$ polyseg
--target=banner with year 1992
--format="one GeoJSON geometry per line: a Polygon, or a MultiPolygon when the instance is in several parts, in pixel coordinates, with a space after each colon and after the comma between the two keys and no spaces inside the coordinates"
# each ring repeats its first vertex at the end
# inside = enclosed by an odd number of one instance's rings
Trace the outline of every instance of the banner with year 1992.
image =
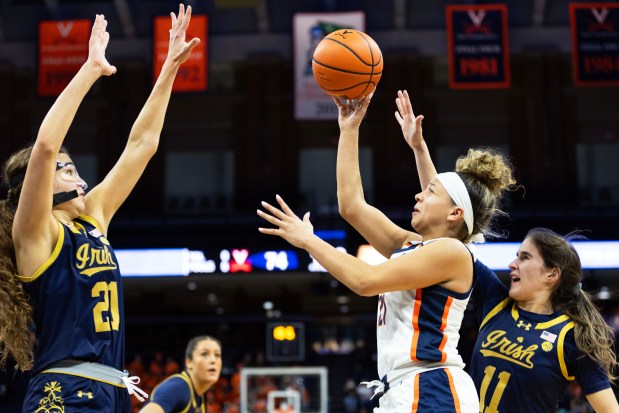
{"type": "MultiPolygon", "coordinates": [[[[205,91],[207,88],[207,76],[208,16],[204,15],[192,15],[191,20],[186,33],[186,40],[188,41],[195,37],[199,38],[201,41],[192,51],[188,59],[180,67],[174,82],[172,91],[177,92],[194,92],[205,91]]],[[[154,20],[154,48],[153,69],[154,77],[153,82],[155,82],[159,75],[167,56],[169,45],[169,32],[171,25],[171,21],[169,16],[156,16],[154,20]]]]}
{"type": "Polygon", "coordinates": [[[88,57],[89,49],[88,45],[91,32],[91,22],[87,19],[74,20],[42,21],[39,24],[38,94],[42,96],[56,96],[60,94],[79,70],[88,57]]]}

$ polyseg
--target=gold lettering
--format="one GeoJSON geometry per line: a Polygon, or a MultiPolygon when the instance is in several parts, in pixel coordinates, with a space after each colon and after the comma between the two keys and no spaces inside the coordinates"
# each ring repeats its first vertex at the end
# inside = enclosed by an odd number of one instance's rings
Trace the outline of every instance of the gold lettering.
{"type": "Polygon", "coordinates": [[[117,266],[110,251],[106,245],[102,249],[98,248],[90,248],[89,244],[84,243],[79,247],[76,253],[76,258],[78,262],[76,265],[77,269],[80,270],[80,274],[91,276],[96,273],[103,271],[117,268],[117,266]]]}
{"type": "Polygon", "coordinates": [[[113,264],[113,261],[111,253],[106,245],[105,247],[104,245],[103,250],[105,254],[105,259],[103,263],[106,264],[113,264]]]}
{"type": "Polygon", "coordinates": [[[89,256],[89,249],[88,244],[82,244],[78,249],[77,254],[76,252],[76,257],[79,262],[76,266],[79,270],[80,269],[84,268],[88,260],[89,256]]]}
{"type": "Polygon", "coordinates": [[[91,249],[91,253],[90,266],[92,267],[94,263],[100,264],[100,252],[102,252],[98,249],[91,249]]]}
{"type": "Polygon", "coordinates": [[[532,368],[533,366],[532,358],[539,347],[537,344],[533,344],[525,348],[521,345],[512,342],[505,337],[506,332],[501,330],[497,330],[487,334],[486,341],[482,342],[481,347],[486,350],[481,350],[481,353],[487,356],[496,357],[507,360],[512,361],[517,364],[532,368]]]}

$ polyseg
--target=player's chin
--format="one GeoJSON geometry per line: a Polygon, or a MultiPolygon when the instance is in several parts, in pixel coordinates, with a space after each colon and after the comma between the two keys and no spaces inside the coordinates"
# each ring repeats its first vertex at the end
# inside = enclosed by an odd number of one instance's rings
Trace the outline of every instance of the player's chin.
{"type": "Polygon", "coordinates": [[[518,300],[519,292],[520,292],[519,285],[514,285],[513,283],[511,284],[510,285],[509,291],[508,293],[510,298],[517,301],[518,300]]]}
{"type": "Polygon", "coordinates": [[[220,375],[220,371],[209,371],[205,373],[205,377],[209,382],[213,382],[213,383],[218,380],[220,375]]]}

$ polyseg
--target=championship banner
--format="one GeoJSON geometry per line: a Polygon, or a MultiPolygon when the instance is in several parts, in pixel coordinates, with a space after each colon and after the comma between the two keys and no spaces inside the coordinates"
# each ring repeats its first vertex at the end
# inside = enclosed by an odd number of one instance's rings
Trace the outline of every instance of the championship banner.
{"type": "MultiPolygon", "coordinates": [[[[188,92],[205,91],[207,88],[207,46],[208,42],[207,31],[207,27],[208,19],[206,15],[192,15],[191,20],[186,33],[187,42],[197,36],[201,42],[194,48],[186,62],[181,65],[172,88],[173,92],[188,92]]],[[[169,45],[171,22],[170,16],[156,16],[154,20],[154,46],[153,71],[154,75],[153,82],[155,82],[159,75],[167,56],[169,45]]]]}
{"type": "Polygon", "coordinates": [[[511,79],[509,58],[507,8],[505,4],[488,4],[484,5],[451,5],[446,7],[447,33],[449,60],[449,84],[452,89],[478,89],[507,88],[511,86],[511,79]]]}
{"type": "Polygon", "coordinates": [[[60,94],[79,70],[88,57],[88,46],[91,29],[91,21],[86,19],[78,20],[44,21],[39,22],[38,82],[38,94],[42,96],[56,96],[60,94]]]}
{"type": "Polygon", "coordinates": [[[344,28],[349,28],[365,32],[365,13],[360,12],[326,13],[296,13],[293,18],[293,40],[295,111],[295,120],[333,120],[338,118],[337,108],[331,97],[318,86],[314,79],[312,71],[312,58],[315,48],[325,36],[334,31],[344,28]]]}
{"type": "Polygon", "coordinates": [[[619,3],[569,3],[572,36],[574,85],[579,86],[619,86],[619,3]]]}

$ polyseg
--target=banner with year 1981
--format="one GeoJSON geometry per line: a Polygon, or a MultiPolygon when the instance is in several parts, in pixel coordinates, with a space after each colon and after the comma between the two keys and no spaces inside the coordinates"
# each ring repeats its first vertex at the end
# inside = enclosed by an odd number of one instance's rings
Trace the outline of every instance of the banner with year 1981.
{"type": "Polygon", "coordinates": [[[572,37],[573,57],[573,68],[574,82],[576,86],[619,86],[619,3],[569,3],[572,37]]]}
{"type": "Polygon", "coordinates": [[[507,8],[505,4],[486,4],[484,5],[451,5],[446,7],[447,30],[449,61],[449,84],[452,89],[475,89],[506,88],[511,87],[507,22],[507,8]]]}

